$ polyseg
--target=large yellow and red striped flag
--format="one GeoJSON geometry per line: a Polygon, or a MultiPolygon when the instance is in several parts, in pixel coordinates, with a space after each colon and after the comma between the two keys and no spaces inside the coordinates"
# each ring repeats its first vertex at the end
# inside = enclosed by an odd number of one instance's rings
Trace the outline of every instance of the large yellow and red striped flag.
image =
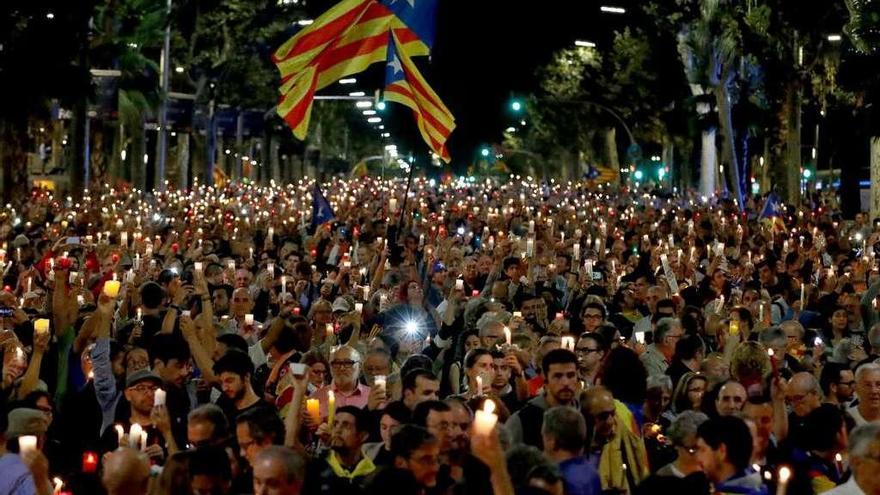
{"type": "Polygon", "coordinates": [[[455,125],[454,117],[418,70],[413,62],[406,46],[400,40],[396,29],[391,32],[392,41],[389,45],[386,72],[386,83],[384,96],[386,100],[399,103],[412,109],[421,135],[432,151],[447,163],[451,160],[446,146],[446,142],[455,125]]]}
{"type": "MultiPolygon", "coordinates": [[[[322,15],[276,50],[273,59],[281,74],[282,82],[280,89],[281,97],[276,111],[288,124],[297,138],[304,139],[308,128],[314,96],[317,91],[344,77],[363,71],[370,65],[387,59],[388,35],[397,17],[392,9],[376,0],[343,0],[322,15]]],[[[423,55],[429,53],[429,47],[413,30],[405,29],[401,33],[401,42],[413,53],[423,55]]]]}

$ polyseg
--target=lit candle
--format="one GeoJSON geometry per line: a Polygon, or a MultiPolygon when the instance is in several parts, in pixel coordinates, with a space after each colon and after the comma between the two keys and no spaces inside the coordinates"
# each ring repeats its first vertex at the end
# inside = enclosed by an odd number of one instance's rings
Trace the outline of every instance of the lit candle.
{"type": "Polygon", "coordinates": [[[777,486],[776,495],[785,495],[787,491],[787,487],[789,480],[791,476],[791,472],[790,468],[786,466],[781,466],[778,471],[778,481],[777,486]]]}
{"type": "Polygon", "coordinates": [[[574,337],[570,336],[563,336],[561,339],[561,348],[569,350],[573,352],[575,347],[574,337]]]}
{"type": "Polygon", "coordinates": [[[120,236],[121,238],[121,243],[123,246],[127,246],[128,242],[128,233],[127,231],[123,231],[120,236]]]}
{"type": "Polygon", "coordinates": [[[129,433],[128,442],[130,448],[139,450],[138,445],[141,440],[141,434],[143,433],[143,429],[141,425],[137,423],[135,423],[130,426],[129,433]]]}
{"type": "Polygon", "coordinates": [[[495,405],[492,400],[485,400],[482,409],[475,412],[474,427],[475,433],[479,435],[488,436],[493,430],[498,420],[498,416],[494,413],[495,405]]]}
{"type": "Polygon", "coordinates": [[[555,315],[555,319],[558,320],[563,320],[564,318],[564,312],[557,312],[555,315]]]}
{"type": "Polygon", "coordinates": [[[98,459],[96,453],[91,451],[87,451],[83,453],[82,462],[82,469],[83,473],[95,473],[97,470],[98,459]]]}
{"type": "Polygon", "coordinates": [[[120,282],[117,280],[110,280],[105,282],[103,289],[104,294],[111,298],[117,298],[120,288],[120,282]]]}
{"type": "Polygon", "coordinates": [[[389,212],[393,213],[396,212],[397,208],[397,199],[395,198],[390,198],[389,201],[389,212]]]}
{"type": "Polygon", "coordinates": [[[335,395],[334,391],[330,390],[328,392],[328,425],[332,427],[333,425],[335,413],[336,404],[335,395]]]}
{"type": "Polygon", "coordinates": [[[147,444],[148,440],[148,434],[145,430],[140,433],[140,450],[142,451],[146,451],[147,444]]]}
{"type": "Polygon", "coordinates": [[[124,429],[122,425],[118,424],[117,423],[114,427],[117,434],[118,444],[118,446],[122,446],[123,441],[124,437],[124,429]]]}
{"type": "Polygon", "coordinates": [[[800,310],[804,312],[805,306],[804,307],[805,302],[805,284],[801,282],[800,293],[800,310]]]}
{"type": "Polygon", "coordinates": [[[355,304],[355,311],[360,314],[364,313],[363,312],[363,307],[364,307],[363,303],[358,302],[356,303],[355,304]]]}
{"type": "Polygon", "coordinates": [[[254,315],[252,314],[245,314],[244,319],[244,325],[247,326],[252,326],[254,323],[254,315]]]}
{"type": "Polygon", "coordinates": [[[504,332],[506,343],[509,347],[511,344],[512,335],[511,337],[511,331],[509,327],[505,326],[504,328],[504,332]]]}
{"type": "Polygon", "coordinates": [[[267,263],[267,268],[266,268],[268,276],[271,278],[269,279],[274,279],[275,273],[275,267],[274,263],[270,262],[271,263],[267,263]]]}
{"type": "Polygon", "coordinates": [[[573,248],[573,260],[577,262],[580,260],[580,244],[578,243],[574,243],[573,248]]]}
{"type": "Polygon", "coordinates": [[[136,317],[137,321],[142,321],[142,308],[138,307],[136,311],[136,317]]]}
{"type": "Polygon", "coordinates": [[[32,277],[29,277],[27,281],[27,291],[28,293],[32,291],[32,277]]]}
{"type": "Polygon", "coordinates": [[[384,391],[386,390],[387,379],[385,375],[376,375],[373,379],[373,383],[374,387],[376,387],[384,391]]]}
{"type": "Polygon", "coordinates": [[[315,424],[320,424],[320,405],[318,399],[307,399],[307,403],[306,406],[308,414],[311,416],[315,424]]]}
{"type": "Polygon", "coordinates": [[[286,275],[282,275],[281,280],[281,293],[282,295],[286,295],[287,291],[286,286],[287,282],[287,278],[286,275]]]}
{"type": "Polygon", "coordinates": [[[154,394],[154,407],[160,406],[164,406],[166,402],[166,392],[162,389],[157,389],[154,394]]]}
{"type": "Polygon", "coordinates": [[[199,273],[202,272],[203,268],[203,263],[201,262],[195,262],[194,265],[194,270],[199,273]]]}
{"type": "Polygon", "coordinates": [[[45,335],[44,334],[48,333],[50,325],[50,319],[37,319],[34,323],[34,329],[36,333],[45,335]]]}
{"type": "Polygon", "coordinates": [[[515,318],[522,318],[522,312],[520,311],[515,311],[512,313],[512,317],[515,318]]]}
{"type": "Polygon", "coordinates": [[[267,239],[269,243],[271,243],[273,239],[274,235],[274,228],[270,226],[268,229],[267,234],[267,239]]]}
{"type": "Polygon", "coordinates": [[[25,435],[18,438],[19,448],[19,452],[23,454],[31,451],[35,451],[37,447],[37,437],[33,435],[25,435]]]}
{"type": "Polygon", "coordinates": [[[530,220],[528,226],[528,230],[529,234],[534,234],[535,224],[534,220],[530,220]]]}
{"type": "Polygon", "coordinates": [[[464,281],[461,279],[456,279],[455,284],[455,289],[458,291],[462,291],[464,288],[464,281]]]}
{"type": "Polygon", "coordinates": [[[528,257],[533,257],[534,255],[534,241],[532,238],[528,238],[530,239],[527,239],[526,249],[526,253],[528,257]]]}
{"type": "Polygon", "coordinates": [[[59,495],[64,484],[63,480],[59,477],[54,477],[53,480],[53,495],[59,495]]]}
{"type": "Polygon", "coordinates": [[[483,383],[482,376],[478,375],[475,377],[476,391],[476,395],[478,396],[482,396],[483,394],[483,383]]]}

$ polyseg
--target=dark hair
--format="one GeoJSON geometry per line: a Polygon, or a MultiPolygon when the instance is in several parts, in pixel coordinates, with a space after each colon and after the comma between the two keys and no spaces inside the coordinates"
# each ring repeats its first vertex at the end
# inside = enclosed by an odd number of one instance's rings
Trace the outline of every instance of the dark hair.
{"type": "Polygon", "coordinates": [[[371,417],[365,410],[354,406],[343,406],[336,409],[336,414],[345,413],[352,415],[355,419],[355,425],[357,432],[361,433],[364,432],[369,432],[371,429],[371,417]]]}
{"type": "Polygon", "coordinates": [[[245,411],[236,418],[236,425],[245,424],[248,426],[251,436],[256,442],[261,443],[267,439],[270,439],[272,444],[281,445],[283,442],[285,434],[285,427],[276,410],[270,407],[258,407],[245,411]]]}
{"type": "Polygon", "coordinates": [[[694,359],[698,352],[705,352],[705,345],[702,339],[697,335],[685,335],[676,343],[674,359],[687,360],[694,359]]]}
{"type": "Polygon", "coordinates": [[[173,334],[164,334],[160,333],[155,335],[148,353],[152,364],[156,359],[167,365],[171,359],[176,359],[181,362],[188,361],[191,357],[190,349],[187,342],[181,336],[173,334]]]}
{"type": "Polygon", "coordinates": [[[544,356],[541,363],[541,370],[545,377],[547,376],[550,366],[556,364],[575,364],[576,367],[578,363],[578,359],[575,353],[569,350],[560,348],[558,349],[553,349],[544,356]]]}
{"type": "Polygon", "coordinates": [[[602,384],[611,392],[614,398],[626,403],[634,403],[641,404],[645,400],[647,389],[647,371],[636,353],[627,347],[620,346],[610,350],[598,373],[602,380],[602,384]]]}
{"type": "Polygon", "coordinates": [[[212,436],[212,440],[224,440],[229,434],[229,425],[227,417],[221,408],[214,404],[202,404],[188,413],[187,418],[188,425],[199,422],[205,422],[210,423],[213,427],[212,436]]]}
{"type": "Polygon", "coordinates": [[[851,369],[846,365],[841,363],[831,362],[827,362],[821,372],[819,380],[822,391],[826,396],[830,394],[830,386],[833,384],[838,384],[840,381],[840,376],[841,372],[851,369]]]}
{"type": "Polygon", "coordinates": [[[423,368],[417,368],[409,371],[404,375],[402,382],[402,390],[415,390],[418,378],[424,378],[428,380],[434,381],[438,380],[437,376],[431,371],[423,368]]]}
{"type": "Polygon", "coordinates": [[[447,412],[451,411],[451,407],[447,404],[438,400],[429,400],[418,403],[413,411],[411,423],[420,426],[427,427],[426,420],[431,411],[442,412],[447,412]]]}
{"type": "Polygon", "coordinates": [[[421,354],[412,354],[403,363],[400,370],[400,374],[404,376],[412,370],[419,369],[431,370],[433,367],[433,361],[428,356],[421,354]]]}
{"type": "MultiPolygon", "coordinates": [[[[510,267],[515,266],[520,266],[521,262],[520,258],[511,256],[503,260],[503,271],[506,272],[510,267]]],[[[533,299],[534,297],[528,298],[533,299]]]]}
{"type": "Polygon", "coordinates": [[[831,404],[823,404],[808,414],[805,420],[804,432],[811,432],[803,437],[804,447],[809,450],[822,451],[829,451],[836,447],[838,434],[845,423],[844,413],[831,404]]]}
{"type": "Polygon", "coordinates": [[[150,281],[143,284],[140,288],[140,294],[142,305],[148,309],[156,309],[162,304],[165,298],[165,291],[158,283],[150,281]]]}
{"type": "Polygon", "coordinates": [[[225,345],[228,350],[236,350],[247,354],[248,348],[247,341],[239,335],[234,333],[222,334],[216,338],[217,342],[225,345]]]}
{"type": "Polygon", "coordinates": [[[601,334],[594,332],[589,332],[587,333],[582,333],[579,337],[579,339],[589,339],[594,341],[599,349],[604,352],[608,350],[608,345],[604,338],[601,334]]]}
{"type": "Polygon", "coordinates": [[[228,372],[236,374],[244,379],[247,376],[253,376],[254,372],[254,366],[252,361],[248,355],[236,350],[230,350],[214,363],[213,368],[214,374],[219,376],[221,373],[228,372]]]}
{"type": "Polygon", "coordinates": [[[727,459],[738,472],[748,467],[752,452],[752,439],[750,430],[743,420],[734,416],[724,416],[710,419],[699,426],[697,432],[697,436],[713,449],[717,450],[722,443],[726,446],[727,454],[727,459]]]}
{"type": "Polygon", "coordinates": [[[297,335],[292,328],[285,327],[281,328],[273,345],[274,348],[281,354],[285,354],[295,349],[298,340],[297,335]]]}
{"type": "Polygon", "coordinates": [[[465,357],[464,364],[464,369],[471,369],[475,365],[479,358],[485,355],[489,355],[491,358],[491,351],[484,348],[475,348],[468,352],[465,357]]]}
{"type": "Polygon", "coordinates": [[[408,407],[401,401],[392,401],[382,410],[380,418],[386,415],[402,424],[410,423],[412,413],[408,407]]]}
{"type": "Polygon", "coordinates": [[[423,427],[410,424],[405,424],[391,438],[391,446],[390,451],[393,458],[400,457],[404,459],[409,459],[414,451],[423,446],[437,441],[435,437],[426,429],[423,427]]]}
{"type": "Polygon", "coordinates": [[[206,446],[193,449],[189,458],[189,473],[190,477],[198,475],[218,476],[225,480],[231,480],[232,476],[229,458],[226,452],[223,448],[211,446],[206,446]]]}

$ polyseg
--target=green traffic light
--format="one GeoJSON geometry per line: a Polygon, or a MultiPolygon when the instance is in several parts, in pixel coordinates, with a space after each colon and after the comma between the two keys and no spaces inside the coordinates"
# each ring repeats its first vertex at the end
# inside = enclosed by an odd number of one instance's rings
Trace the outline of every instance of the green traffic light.
{"type": "Polygon", "coordinates": [[[521,111],[523,107],[522,103],[518,100],[513,100],[510,105],[511,110],[515,112],[519,112],[521,111]]]}
{"type": "Polygon", "coordinates": [[[804,169],[803,171],[803,175],[805,179],[810,179],[812,175],[812,171],[809,169],[804,169]]]}
{"type": "Polygon", "coordinates": [[[379,101],[376,105],[376,109],[380,111],[382,111],[386,109],[386,103],[383,101],[379,101]]]}
{"type": "Polygon", "coordinates": [[[644,173],[640,170],[636,170],[634,174],[634,178],[638,181],[640,181],[643,179],[644,173]]]}
{"type": "Polygon", "coordinates": [[[481,151],[481,155],[484,157],[488,157],[490,153],[490,150],[487,148],[482,148],[481,151]]]}

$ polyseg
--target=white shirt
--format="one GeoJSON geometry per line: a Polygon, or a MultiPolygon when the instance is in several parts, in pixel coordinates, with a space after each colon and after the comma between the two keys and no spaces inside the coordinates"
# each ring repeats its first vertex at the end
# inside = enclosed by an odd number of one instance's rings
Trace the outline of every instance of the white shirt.
{"type": "Polygon", "coordinates": [[[854,421],[856,426],[864,425],[869,423],[860,413],[857,406],[852,406],[854,407],[850,407],[845,411],[852,417],[854,421]]]}
{"type": "Polygon", "coordinates": [[[824,495],[865,495],[865,492],[860,488],[856,482],[854,477],[852,475],[849,480],[845,483],[831,490],[824,492],[824,495]]]}

